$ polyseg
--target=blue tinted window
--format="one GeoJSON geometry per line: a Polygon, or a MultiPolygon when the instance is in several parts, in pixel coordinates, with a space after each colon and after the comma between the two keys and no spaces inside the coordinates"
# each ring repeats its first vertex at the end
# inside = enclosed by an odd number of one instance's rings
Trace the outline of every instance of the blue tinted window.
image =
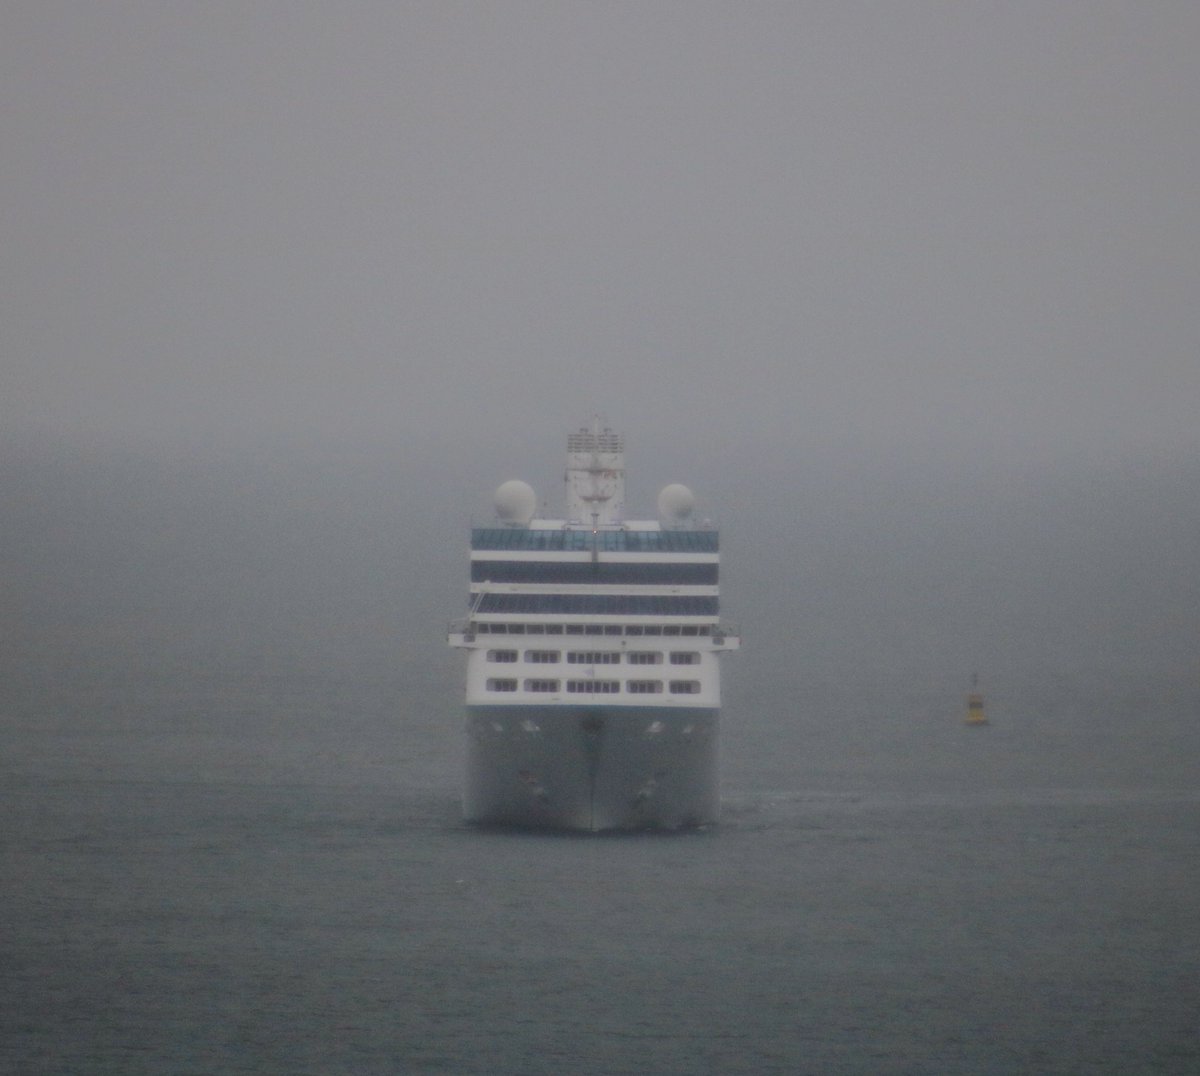
{"type": "Polygon", "coordinates": [[[471,561],[471,582],[581,583],[657,585],[718,585],[718,564],[670,563],[630,564],[590,562],[513,561],[471,561]]]}
{"type": "Polygon", "coordinates": [[[610,551],[718,552],[719,543],[717,530],[681,530],[647,531],[603,530],[594,534],[589,530],[539,530],[517,527],[505,528],[477,528],[472,531],[471,548],[475,550],[558,550],[588,551],[594,549],[610,551]]]}
{"type": "Polygon", "coordinates": [[[716,615],[719,611],[719,600],[715,597],[632,595],[568,595],[504,594],[486,593],[482,597],[477,610],[482,613],[547,613],[615,615],[716,615]]]}

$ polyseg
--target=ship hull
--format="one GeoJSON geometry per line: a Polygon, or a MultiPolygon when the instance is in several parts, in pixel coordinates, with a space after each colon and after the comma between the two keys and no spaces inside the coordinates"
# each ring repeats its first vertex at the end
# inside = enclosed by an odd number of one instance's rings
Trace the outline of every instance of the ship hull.
{"type": "Polygon", "coordinates": [[[476,825],[589,832],[693,829],[716,823],[719,813],[718,766],[718,711],[712,708],[544,705],[481,705],[467,707],[468,748],[463,817],[476,825]]]}

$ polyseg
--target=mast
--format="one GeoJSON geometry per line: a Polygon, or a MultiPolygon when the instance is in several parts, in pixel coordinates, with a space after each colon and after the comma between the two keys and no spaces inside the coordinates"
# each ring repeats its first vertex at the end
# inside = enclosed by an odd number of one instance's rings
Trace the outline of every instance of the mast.
{"type": "Polygon", "coordinates": [[[624,517],[624,471],[623,438],[607,427],[601,428],[599,418],[594,418],[590,429],[585,428],[568,436],[566,474],[566,513],[569,521],[596,526],[620,523],[624,517]]]}

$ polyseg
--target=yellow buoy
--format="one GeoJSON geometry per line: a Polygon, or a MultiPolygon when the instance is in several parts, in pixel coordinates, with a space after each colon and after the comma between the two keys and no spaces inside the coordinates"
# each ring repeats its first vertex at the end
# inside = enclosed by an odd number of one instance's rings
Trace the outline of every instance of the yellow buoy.
{"type": "Polygon", "coordinates": [[[988,724],[983,695],[975,689],[978,687],[978,675],[972,675],[972,690],[967,696],[967,712],[965,723],[974,726],[988,724]]]}

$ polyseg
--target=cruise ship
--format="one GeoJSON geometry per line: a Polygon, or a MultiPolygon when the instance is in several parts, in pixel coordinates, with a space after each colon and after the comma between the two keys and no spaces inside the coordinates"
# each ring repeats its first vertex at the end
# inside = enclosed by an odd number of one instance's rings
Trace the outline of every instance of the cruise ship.
{"type": "Polygon", "coordinates": [[[525,481],[506,481],[495,491],[496,521],[471,530],[469,612],[450,627],[449,644],[466,652],[467,752],[463,817],[476,825],[577,831],[676,830],[709,826],[718,820],[719,655],[740,648],[740,638],[719,623],[719,542],[716,528],[692,522],[694,498],[687,486],[670,484],[657,497],[657,519],[629,519],[625,514],[623,437],[597,423],[567,436],[565,518],[536,518],[537,495],[525,481]]]}

